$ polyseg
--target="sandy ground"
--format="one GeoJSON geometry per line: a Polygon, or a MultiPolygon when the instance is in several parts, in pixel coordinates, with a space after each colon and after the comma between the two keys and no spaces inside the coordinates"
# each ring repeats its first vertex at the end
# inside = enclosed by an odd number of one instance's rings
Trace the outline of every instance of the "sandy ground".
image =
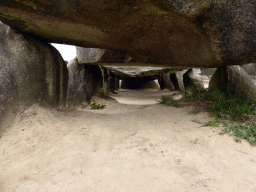
{"type": "Polygon", "coordinates": [[[237,143],[227,135],[219,136],[221,128],[201,127],[201,123],[210,119],[206,113],[200,113],[196,115],[189,115],[190,107],[182,107],[178,108],[158,104],[155,100],[160,99],[161,95],[176,94],[167,90],[148,89],[146,90],[120,90],[119,94],[111,95],[114,99],[103,100],[95,98],[95,102],[106,104],[106,108],[102,110],[90,110],[86,107],[75,110],[44,107],[36,104],[21,112],[10,127],[4,132],[0,133],[0,192],[7,192],[90,192],[194,192],[198,191],[217,192],[238,192],[242,191],[251,192],[256,192],[256,147],[252,147],[247,141],[237,143]]]}

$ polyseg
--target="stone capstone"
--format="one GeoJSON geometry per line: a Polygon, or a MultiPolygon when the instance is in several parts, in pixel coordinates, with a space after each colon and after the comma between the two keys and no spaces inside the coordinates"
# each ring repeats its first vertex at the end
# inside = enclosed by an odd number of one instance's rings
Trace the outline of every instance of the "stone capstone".
{"type": "Polygon", "coordinates": [[[107,69],[116,75],[122,77],[137,77],[154,76],[159,75],[165,73],[176,72],[176,70],[164,67],[151,67],[133,66],[108,66],[104,65],[103,67],[107,69]]]}
{"type": "MultiPolygon", "coordinates": [[[[217,67],[230,65],[256,62],[256,48],[255,44],[256,40],[256,4],[251,0],[237,0],[233,1],[227,0],[184,0],[180,1],[176,0],[135,0],[131,1],[123,0],[85,0],[81,1],[69,0],[42,1],[8,0],[1,0],[0,9],[0,20],[15,29],[43,38],[49,42],[54,42],[75,45],[82,47],[99,48],[117,51],[128,54],[135,60],[137,65],[146,66],[159,66],[178,68],[209,67],[217,67]]],[[[132,65],[128,61],[125,65],[132,65]]]]}
{"type": "Polygon", "coordinates": [[[77,47],[77,54],[78,62],[81,64],[91,64],[89,65],[96,64],[103,65],[104,69],[105,68],[112,73],[117,76],[124,77],[136,77],[153,76],[161,74],[171,72],[169,71],[175,72],[175,70],[171,68],[161,67],[155,67],[127,66],[111,66],[105,65],[103,64],[113,63],[111,64],[118,63],[137,63],[134,59],[124,52],[111,50],[95,48],[87,48],[77,47]]]}
{"type": "Polygon", "coordinates": [[[112,50],[106,49],[92,48],[88,48],[76,47],[77,53],[77,58],[79,63],[82,64],[102,63],[123,63],[125,59],[126,54],[125,52],[112,50]]]}

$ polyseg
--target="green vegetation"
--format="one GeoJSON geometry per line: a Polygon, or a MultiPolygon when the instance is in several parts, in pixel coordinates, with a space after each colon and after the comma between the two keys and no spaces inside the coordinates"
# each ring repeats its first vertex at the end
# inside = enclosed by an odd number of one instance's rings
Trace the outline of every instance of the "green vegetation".
{"type": "Polygon", "coordinates": [[[229,125],[228,124],[225,120],[215,117],[215,118],[206,122],[204,122],[204,123],[201,127],[209,126],[214,127],[219,127],[220,123],[221,124],[225,126],[229,125]]]}
{"type": "Polygon", "coordinates": [[[202,126],[210,126],[217,127],[221,124],[225,125],[225,129],[220,134],[222,135],[226,133],[232,134],[236,137],[235,140],[237,142],[241,141],[241,139],[246,139],[251,145],[256,145],[256,126],[255,124],[256,104],[245,98],[241,96],[236,96],[229,93],[223,93],[217,89],[207,90],[189,89],[191,90],[186,90],[184,96],[184,100],[191,103],[191,105],[209,112],[215,119],[207,122],[202,126]],[[226,123],[227,120],[232,123],[226,123]]]}
{"type": "Polygon", "coordinates": [[[256,146],[256,124],[254,123],[247,123],[243,124],[239,123],[234,125],[231,124],[227,125],[221,133],[218,134],[222,135],[226,133],[230,135],[232,135],[231,134],[235,136],[235,141],[237,142],[241,142],[241,139],[245,139],[251,144],[255,146],[256,146]]]}
{"type": "MultiPolygon", "coordinates": [[[[195,107],[194,109],[188,113],[194,115],[202,111],[206,111],[210,113],[214,119],[204,123],[201,127],[208,126],[217,127],[221,124],[225,127],[220,134],[221,135],[226,133],[230,135],[235,135],[235,142],[241,142],[241,139],[245,139],[252,145],[256,146],[256,125],[255,121],[256,117],[256,103],[252,102],[248,99],[241,96],[236,96],[229,93],[224,93],[217,89],[208,90],[208,89],[189,89],[185,91],[183,100],[190,105],[195,107]]],[[[180,102],[174,100],[169,96],[163,96],[158,103],[163,104],[174,106],[181,106],[180,102]]]]}
{"type": "Polygon", "coordinates": [[[193,90],[186,90],[184,95],[185,101],[191,101],[193,106],[198,106],[207,111],[211,112],[215,117],[225,119],[236,121],[243,121],[241,122],[247,121],[254,117],[255,115],[256,108],[256,104],[245,98],[232,95],[231,93],[223,93],[217,89],[211,90],[195,89],[191,89],[193,90]]]}
{"type": "Polygon", "coordinates": [[[91,105],[91,109],[104,109],[106,105],[100,104],[96,105],[98,104],[95,104],[95,102],[91,102],[90,107],[91,105]]]}
{"type": "Polygon", "coordinates": [[[179,107],[179,105],[177,101],[172,98],[168,95],[165,95],[164,97],[163,95],[160,101],[156,101],[160,104],[165,104],[169,106],[179,107]]]}
{"type": "Polygon", "coordinates": [[[208,126],[215,127],[219,127],[220,123],[220,119],[216,118],[207,122],[205,122],[205,123],[202,127],[208,126]]]}

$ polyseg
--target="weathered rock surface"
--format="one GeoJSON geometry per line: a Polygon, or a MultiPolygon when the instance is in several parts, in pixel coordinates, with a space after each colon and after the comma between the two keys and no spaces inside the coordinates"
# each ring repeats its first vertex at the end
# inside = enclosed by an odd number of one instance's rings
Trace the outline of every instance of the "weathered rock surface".
{"type": "Polygon", "coordinates": [[[101,68],[99,66],[89,65],[80,65],[78,62],[77,58],[76,58],[71,61],[68,64],[69,81],[68,84],[68,94],[67,98],[69,106],[74,106],[86,101],[90,101],[91,97],[98,91],[103,87],[103,76],[101,68]]]}
{"type": "Polygon", "coordinates": [[[248,74],[239,66],[227,66],[223,67],[219,67],[214,74],[211,79],[209,85],[209,89],[213,89],[215,86],[223,92],[228,92],[228,91],[232,94],[246,98],[251,100],[254,101],[256,100],[256,88],[255,84],[248,74]]]}
{"type": "Polygon", "coordinates": [[[219,1],[213,0],[136,0],[129,1],[125,0],[105,0],[99,1],[94,0],[90,1],[60,0],[51,1],[47,0],[22,1],[12,0],[1,0],[0,9],[0,20],[5,23],[16,29],[39,36],[46,39],[50,42],[55,42],[75,45],[83,47],[88,47],[117,50],[122,52],[126,52],[134,59],[138,62],[137,65],[147,65],[191,68],[196,67],[215,67],[227,65],[256,62],[256,53],[255,49],[256,35],[256,4],[250,0],[223,0],[219,1]]]}
{"type": "Polygon", "coordinates": [[[241,66],[245,72],[249,75],[254,76],[256,76],[256,63],[249,63],[251,64],[246,64],[241,66]]]}
{"type": "Polygon", "coordinates": [[[122,77],[137,77],[154,76],[159,75],[165,73],[175,72],[177,71],[169,68],[163,67],[149,67],[131,66],[105,66],[104,64],[103,68],[104,67],[116,75],[122,77]]]}
{"type": "Polygon", "coordinates": [[[172,90],[175,89],[174,85],[170,78],[170,74],[169,73],[166,73],[159,75],[158,80],[159,85],[161,90],[166,89],[172,90]]]}
{"type": "Polygon", "coordinates": [[[196,69],[189,69],[183,76],[184,87],[186,88],[191,87],[198,89],[204,89],[204,85],[202,80],[201,79],[199,75],[195,70],[196,69]]]}
{"type": "Polygon", "coordinates": [[[121,51],[118,51],[106,49],[92,48],[88,48],[76,47],[77,53],[77,58],[79,63],[82,64],[104,63],[123,63],[125,60],[126,53],[121,51]]]}
{"type": "Polygon", "coordinates": [[[68,75],[66,66],[59,52],[55,48],[48,44],[30,37],[8,27],[0,22],[0,119],[13,109],[21,105],[29,106],[36,102],[45,102],[54,105],[64,103],[66,98],[68,75]]]}
{"type": "Polygon", "coordinates": [[[175,73],[169,73],[161,74],[158,79],[159,85],[160,85],[160,89],[168,89],[172,90],[174,89],[182,91],[185,91],[185,88],[192,87],[199,89],[204,89],[204,87],[203,82],[198,74],[195,70],[196,69],[191,69],[187,70],[178,71],[175,73]]]}
{"type": "MultiPolygon", "coordinates": [[[[93,48],[87,48],[77,47],[77,54],[78,62],[81,64],[90,64],[119,63],[123,63],[137,62],[124,52],[105,49],[93,48]]],[[[103,65],[104,69],[105,68],[114,74],[121,77],[136,77],[153,76],[161,74],[171,72],[169,71],[176,72],[170,68],[162,67],[151,67],[129,66],[113,66],[103,65]]]]}
{"type": "Polygon", "coordinates": [[[175,73],[170,74],[170,78],[172,83],[173,83],[174,87],[174,89],[182,91],[185,91],[184,81],[183,80],[183,75],[188,71],[186,70],[181,70],[183,71],[178,71],[175,73]]]}
{"type": "Polygon", "coordinates": [[[117,91],[119,88],[119,83],[120,77],[115,75],[116,74],[111,73],[113,72],[108,71],[108,89],[106,89],[113,93],[117,93],[114,91],[117,91]]]}
{"type": "Polygon", "coordinates": [[[201,75],[212,76],[215,72],[217,69],[218,68],[202,68],[201,71],[201,75]]]}

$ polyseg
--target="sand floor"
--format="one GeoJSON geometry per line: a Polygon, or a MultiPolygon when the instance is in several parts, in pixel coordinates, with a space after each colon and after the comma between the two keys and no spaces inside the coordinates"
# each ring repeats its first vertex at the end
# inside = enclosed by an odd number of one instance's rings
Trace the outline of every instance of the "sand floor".
{"type": "Polygon", "coordinates": [[[161,95],[176,94],[167,90],[148,89],[144,90],[120,90],[118,94],[110,95],[116,99],[101,100],[96,98],[94,102],[106,104],[106,108],[102,110],[90,110],[86,107],[75,110],[46,107],[36,104],[19,113],[11,126],[7,128],[5,132],[0,133],[0,192],[9,192],[113,192],[194,192],[198,191],[217,192],[256,192],[256,147],[252,147],[246,140],[238,144],[228,135],[218,135],[222,128],[206,127],[201,127],[201,123],[209,119],[208,115],[202,112],[196,115],[188,115],[192,107],[182,107],[178,108],[157,104],[156,100],[161,98],[161,95]]]}

